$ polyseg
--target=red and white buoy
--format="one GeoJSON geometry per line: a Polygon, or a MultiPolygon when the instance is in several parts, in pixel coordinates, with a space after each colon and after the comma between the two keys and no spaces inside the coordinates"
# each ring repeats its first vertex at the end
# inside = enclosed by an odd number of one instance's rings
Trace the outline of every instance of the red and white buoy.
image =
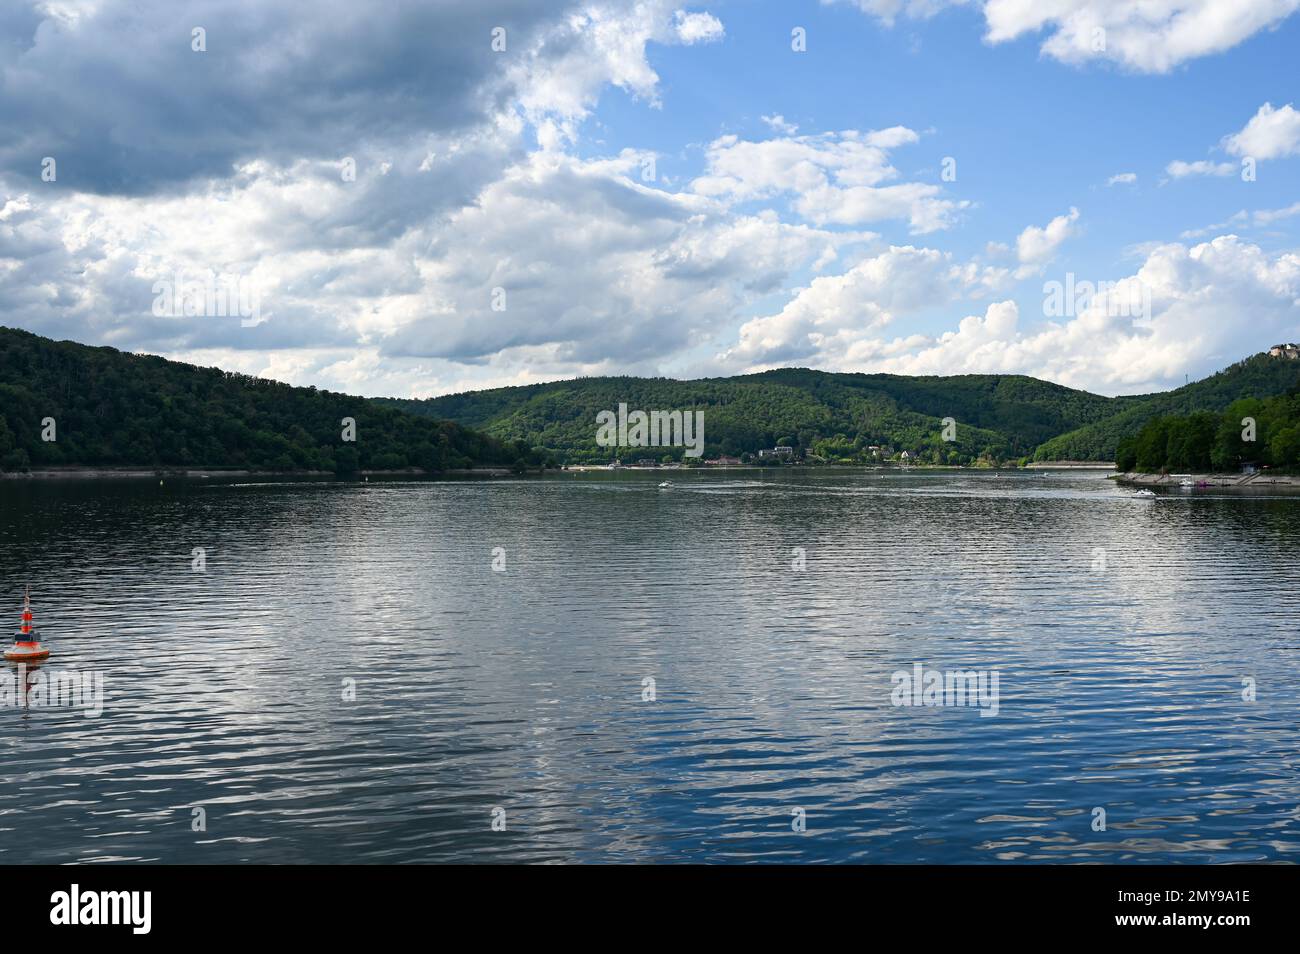
{"type": "Polygon", "coordinates": [[[20,629],[15,635],[13,644],[4,653],[5,659],[11,661],[26,662],[46,659],[50,654],[49,650],[42,647],[32,626],[33,618],[30,603],[30,587],[26,587],[24,598],[24,604],[20,629]]]}

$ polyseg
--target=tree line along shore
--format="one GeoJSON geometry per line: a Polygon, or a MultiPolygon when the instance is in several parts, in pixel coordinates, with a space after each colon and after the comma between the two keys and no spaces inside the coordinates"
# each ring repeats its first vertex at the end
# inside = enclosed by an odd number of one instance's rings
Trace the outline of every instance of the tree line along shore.
{"type": "Polygon", "coordinates": [[[1300,468],[1300,361],[1261,352],[1208,378],[1159,394],[1106,397],[1021,375],[912,376],[829,372],[790,368],[724,378],[681,381],[663,378],[586,378],[417,400],[357,397],[100,347],[57,341],[0,326],[0,472],[48,476],[211,471],[299,475],[448,474],[498,468],[519,472],[570,465],[628,464],[814,466],[1079,467],[1114,460],[1122,472],[1228,472],[1251,466],[1279,471],[1300,468]],[[601,445],[599,419],[618,408],[698,415],[700,433],[692,446],[613,448],[601,445]],[[1247,416],[1255,433],[1237,437],[1247,416]]]}

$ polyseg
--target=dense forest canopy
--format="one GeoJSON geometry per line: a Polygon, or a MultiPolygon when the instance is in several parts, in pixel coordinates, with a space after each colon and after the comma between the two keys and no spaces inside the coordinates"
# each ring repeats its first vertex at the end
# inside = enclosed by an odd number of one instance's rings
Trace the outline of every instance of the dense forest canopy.
{"type": "Polygon", "coordinates": [[[1129,403],[1110,416],[1047,441],[1036,451],[1035,458],[1044,461],[1073,459],[1088,460],[1115,460],[1120,440],[1136,435],[1146,422],[1158,417],[1188,415],[1198,411],[1223,412],[1233,401],[1247,397],[1268,397],[1284,393],[1300,383],[1300,362],[1263,353],[1250,357],[1212,376],[1168,392],[1126,399],[1129,403]]]}
{"type": "MultiPolygon", "coordinates": [[[[970,375],[938,377],[830,373],[801,369],[784,369],[737,377],[691,381],[621,377],[588,378],[459,394],[420,401],[385,398],[385,402],[415,413],[451,419],[502,438],[544,448],[571,462],[594,462],[629,456],[629,449],[614,450],[596,445],[595,415],[624,403],[635,409],[703,409],[706,456],[751,454],[776,445],[789,445],[805,457],[830,461],[873,460],[872,446],[907,452],[923,461],[950,464],[1035,459],[1113,461],[1119,440],[1135,434],[1151,417],[1202,410],[1219,412],[1239,397],[1281,394],[1300,380],[1300,362],[1261,354],[1206,379],[1166,393],[1108,398],[1019,375],[970,375]],[[956,441],[943,440],[943,418],[956,420],[956,441]]],[[[682,448],[655,448],[642,456],[682,458],[682,448]]]]}
{"type": "Polygon", "coordinates": [[[369,400],[141,355],[47,339],[19,330],[0,328],[0,469],[13,470],[65,465],[98,466],[241,468],[264,470],[320,470],[340,473],[413,467],[434,472],[478,465],[517,466],[537,460],[527,448],[477,433],[453,422],[413,416],[369,400]],[[343,440],[343,418],[355,419],[355,441],[343,440]]]}
{"type": "MultiPolygon", "coordinates": [[[[790,445],[802,454],[830,460],[868,460],[872,446],[908,451],[926,461],[957,464],[1014,459],[1028,455],[1048,437],[1104,417],[1112,409],[1113,400],[1019,375],[970,375],[951,377],[911,377],[875,374],[837,374],[801,369],[782,369],[745,376],[691,381],[621,377],[591,378],[454,395],[422,401],[385,399],[389,403],[418,414],[449,418],[505,439],[543,447],[573,462],[608,461],[615,453],[596,444],[596,415],[624,404],[633,409],[704,410],[705,456],[750,454],[779,445],[790,445]],[[956,441],[943,440],[944,417],[956,420],[956,441]]],[[[682,457],[682,448],[654,448],[653,456],[682,457]]]]}
{"type": "Polygon", "coordinates": [[[598,445],[597,414],[618,409],[704,411],[704,456],[744,456],[784,444],[798,460],[857,463],[902,455],[928,463],[959,465],[1036,460],[1132,460],[1138,468],[1232,469],[1248,459],[1291,468],[1291,397],[1300,382],[1300,361],[1259,354],[1201,381],[1160,394],[1109,398],[1020,375],[903,376],[782,369],[743,376],[687,381],[625,377],[599,377],[464,393],[426,400],[366,399],[108,349],[54,340],[0,327],[0,470],[56,466],[318,470],[340,473],[409,468],[437,471],[482,465],[521,467],[540,463],[684,458],[686,447],[609,447],[598,445]],[[1235,449],[1225,424],[1246,398],[1256,400],[1262,436],[1259,448],[1235,449]],[[356,419],[356,442],[343,441],[343,418],[356,419]],[[53,419],[57,439],[42,440],[45,419],[53,419]]]}
{"type": "Polygon", "coordinates": [[[1300,468],[1300,388],[1286,394],[1263,399],[1245,398],[1235,401],[1222,413],[1202,411],[1183,416],[1162,416],[1150,420],[1133,436],[1123,438],[1119,443],[1116,460],[1117,469],[1127,472],[1173,472],[1200,473],[1236,471],[1246,464],[1289,470],[1300,468]]]}

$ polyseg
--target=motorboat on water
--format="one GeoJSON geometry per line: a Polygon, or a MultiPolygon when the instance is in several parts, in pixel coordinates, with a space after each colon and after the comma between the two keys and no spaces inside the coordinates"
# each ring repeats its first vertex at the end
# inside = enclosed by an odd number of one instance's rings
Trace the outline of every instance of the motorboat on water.
{"type": "Polygon", "coordinates": [[[1152,490],[1148,489],[1140,489],[1135,491],[1133,495],[1134,497],[1149,498],[1153,498],[1158,495],[1152,490]]]}
{"type": "Polygon", "coordinates": [[[49,657],[50,651],[39,643],[38,635],[32,625],[33,617],[30,602],[30,585],[24,592],[24,604],[19,631],[14,636],[13,642],[4,653],[5,660],[16,662],[28,662],[44,660],[49,657]]]}
{"type": "Polygon", "coordinates": [[[671,480],[666,480],[658,484],[659,489],[666,489],[670,488],[674,485],[671,480]]]}

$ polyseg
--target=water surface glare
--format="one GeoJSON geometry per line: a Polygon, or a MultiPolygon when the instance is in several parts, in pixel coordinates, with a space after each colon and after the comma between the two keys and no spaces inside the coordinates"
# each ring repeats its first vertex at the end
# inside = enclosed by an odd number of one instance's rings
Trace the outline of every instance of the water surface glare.
{"type": "Polygon", "coordinates": [[[17,624],[22,583],[33,582],[37,625],[54,655],[41,671],[104,672],[104,714],[9,704],[0,710],[0,862],[269,862],[1291,862],[1300,857],[1299,686],[1300,498],[1184,492],[1140,500],[1097,474],[787,470],[572,474],[486,482],[0,483],[0,623],[17,624]],[[936,670],[996,670],[999,708],[893,706],[891,675],[919,663],[936,670]],[[206,571],[191,569],[196,547],[206,550],[206,571]],[[1243,701],[1243,679],[1255,680],[1257,700],[1243,701]],[[505,809],[505,831],[492,830],[495,808],[505,809]]]}

